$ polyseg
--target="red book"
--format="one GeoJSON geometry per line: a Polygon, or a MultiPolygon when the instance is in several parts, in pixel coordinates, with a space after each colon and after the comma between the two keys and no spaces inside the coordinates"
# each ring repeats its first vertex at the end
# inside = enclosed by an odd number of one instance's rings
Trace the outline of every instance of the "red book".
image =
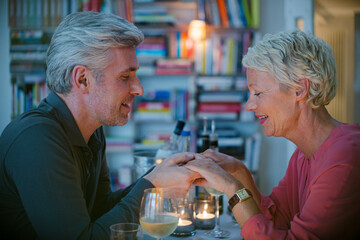
{"type": "Polygon", "coordinates": [[[160,75],[188,75],[192,74],[192,72],[191,68],[156,68],[155,70],[155,74],[160,75]]]}
{"type": "Polygon", "coordinates": [[[90,5],[91,11],[100,12],[100,0],[90,0],[90,5]]]}
{"type": "Polygon", "coordinates": [[[170,109],[170,104],[165,102],[141,102],[140,104],[139,102],[138,108],[152,110],[161,110],[170,109]]]}
{"type": "Polygon", "coordinates": [[[198,104],[198,112],[207,112],[211,113],[224,112],[240,112],[241,110],[241,105],[240,103],[230,102],[224,102],[220,103],[214,102],[202,102],[198,104]]]}

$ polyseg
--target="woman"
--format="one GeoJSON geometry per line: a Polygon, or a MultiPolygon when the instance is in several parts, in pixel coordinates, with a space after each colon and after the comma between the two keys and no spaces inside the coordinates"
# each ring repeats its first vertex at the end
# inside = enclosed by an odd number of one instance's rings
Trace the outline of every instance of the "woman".
{"type": "Polygon", "coordinates": [[[266,136],[284,137],[296,144],[297,148],[291,158],[285,176],[273,190],[270,196],[263,195],[258,191],[249,171],[241,162],[231,156],[207,150],[185,166],[191,170],[199,172],[203,177],[194,183],[201,186],[210,186],[225,193],[229,199],[229,204],[241,229],[241,234],[246,240],[257,239],[354,239],[360,235],[360,193],[359,189],[360,179],[360,127],[356,124],[343,124],[332,118],[325,107],[334,97],[337,83],[336,76],[336,66],[331,47],[322,40],[300,31],[284,32],[273,35],[266,35],[263,40],[250,49],[242,61],[247,70],[247,78],[250,96],[246,104],[246,110],[253,111],[263,127],[263,131],[266,136]]]}

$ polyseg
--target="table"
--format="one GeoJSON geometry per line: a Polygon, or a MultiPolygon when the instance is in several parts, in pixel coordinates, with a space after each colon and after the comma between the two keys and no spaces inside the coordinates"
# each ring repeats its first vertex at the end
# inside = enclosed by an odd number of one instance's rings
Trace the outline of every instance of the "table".
{"type": "MultiPolygon", "coordinates": [[[[230,232],[230,236],[222,239],[233,240],[238,240],[242,239],[241,235],[240,234],[241,229],[239,227],[237,223],[232,217],[225,209],[227,209],[227,200],[225,195],[224,197],[224,211],[222,215],[220,217],[220,224],[221,228],[230,232]]],[[[210,230],[204,230],[196,229],[196,233],[194,236],[186,237],[178,237],[170,236],[162,239],[167,240],[205,240],[218,239],[216,238],[210,237],[204,234],[210,230]]],[[[156,239],[148,235],[144,232],[144,240],[153,240],[156,239]]]]}

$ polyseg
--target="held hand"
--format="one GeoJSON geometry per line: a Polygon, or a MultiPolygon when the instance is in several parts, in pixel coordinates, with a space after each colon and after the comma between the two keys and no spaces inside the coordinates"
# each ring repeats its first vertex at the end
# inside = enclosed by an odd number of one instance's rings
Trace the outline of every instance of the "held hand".
{"type": "Polygon", "coordinates": [[[208,158],[204,158],[203,156],[196,155],[196,159],[187,163],[185,167],[191,170],[199,173],[202,177],[195,180],[193,184],[200,186],[206,186],[211,187],[217,190],[225,193],[226,195],[231,196],[238,189],[242,188],[243,185],[230,174],[223,169],[212,160],[208,158]]]}
{"type": "Polygon", "coordinates": [[[150,181],[155,187],[162,188],[174,188],[181,189],[187,192],[191,185],[193,181],[197,178],[199,178],[199,174],[188,169],[183,166],[181,166],[194,159],[194,154],[186,153],[179,153],[173,155],[166,159],[160,164],[154,168],[151,172],[143,177],[150,181]]]}
{"type": "Polygon", "coordinates": [[[216,163],[226,171],[233,175],[235,173],[241,168],[246,168],[246,167],[242,162],[235,158],[231,156],[218,152],[215,151],[211,149],[209,149],[200,154],[212,160],[216,163]]]}
{"type": "Polygon", "coordinates": [[[225,154],[211,150],[207,150],[204,152],[200,154],[210,159],[211,159],[224,169],[224,170],[228,172],[248,189],[253,193],[254,200],[259,204],[260,202],[260,198],[261,198],[259,190],[257,188],[250,171],[248,169],[241,161],[231,156],[229,156],[225,154]]]}

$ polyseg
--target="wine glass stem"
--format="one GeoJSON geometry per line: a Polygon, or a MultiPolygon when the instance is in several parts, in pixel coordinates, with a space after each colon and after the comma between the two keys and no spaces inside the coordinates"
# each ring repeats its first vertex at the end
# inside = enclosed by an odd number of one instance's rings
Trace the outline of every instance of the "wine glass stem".
{"type": "Polygon", "coordinates": [[[215,195],[216,207],[216,215],[215,230],[216,230],[220,229],[220,223],[219,214],[220,216],[219,209],[220,211],[219,206],[219,200],[220,196],[219,195],[215,195]]]}

